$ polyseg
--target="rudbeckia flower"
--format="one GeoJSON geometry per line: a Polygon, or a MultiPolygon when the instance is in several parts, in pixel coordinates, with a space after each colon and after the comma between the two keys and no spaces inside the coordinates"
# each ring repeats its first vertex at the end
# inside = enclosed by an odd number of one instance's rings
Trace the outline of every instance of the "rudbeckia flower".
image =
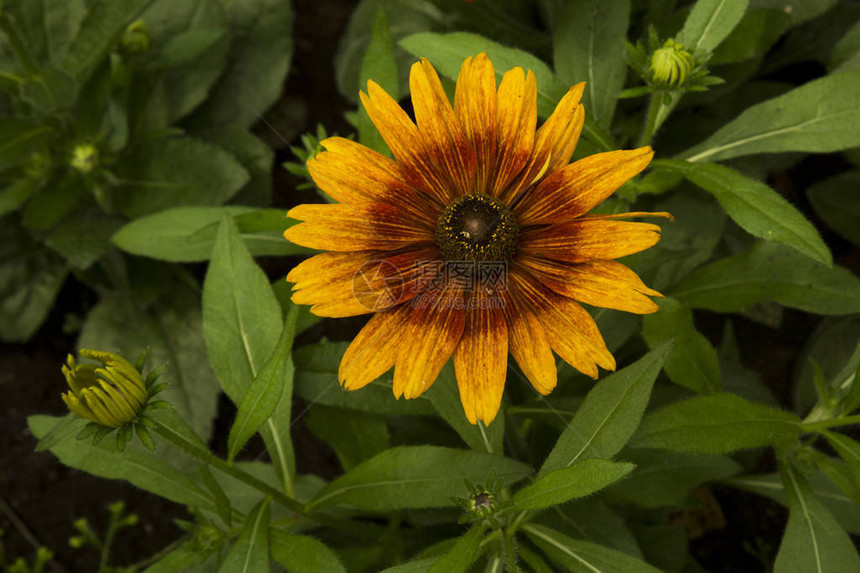
{"type": "Polygon", "coordinates": [[[591,210],[648,165],[653,155],[650,147],[601,153],[570,163],[584,123],[583,83],[569,89],[549,118],[537,129],[536,76],[517,67],[505,73],[497,88],[495,70],[485,53],[463,62],[452,107],[435,70],[426,59],[412,65],[410,85],[415,121],[372,80],[360,100],[394,156],[389,158],[351,140],[334,137],[321,142],[325,150],[307,163],[315,183],[337,203],[299,205],[287,215],[302,222],[286,230],[285,237],[296,244],[324,251],[298,265],[289,274],[295,303],[313,305],[311,312],[328,318],[374,313],[347,349],[339,367],[339,380],[346,389],[359,389],[393,368],[394,397],[415,398],[427,390],[452,355],[462,404],[469,422],[489,424],[497,414],[503,396],[509,352],[538,393],[546,395],[557,385],[554,353],[585,375],[597,379],[599,367],[612,371],[617,366],[590,314],[577,302],[642,314],[658,310],[649,296],[661,296],[615,259],[641,251],[660,240],[660,226],[620,219],[653,214],[587,215],[591,210]]]}

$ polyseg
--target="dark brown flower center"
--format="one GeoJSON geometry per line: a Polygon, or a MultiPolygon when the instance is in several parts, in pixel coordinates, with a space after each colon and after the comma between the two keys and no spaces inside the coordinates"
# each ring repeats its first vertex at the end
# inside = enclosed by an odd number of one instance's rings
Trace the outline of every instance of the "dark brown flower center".
{"type": "Polygon", "coordinates": [[[520,228],[516,218],[508,207],[494,198],[481,194],[472,194],[457,199],[444,209],[437,220],[435,239],[445,261],[470,261],[474,262],[507,261],[516,253],[520,228]]]}

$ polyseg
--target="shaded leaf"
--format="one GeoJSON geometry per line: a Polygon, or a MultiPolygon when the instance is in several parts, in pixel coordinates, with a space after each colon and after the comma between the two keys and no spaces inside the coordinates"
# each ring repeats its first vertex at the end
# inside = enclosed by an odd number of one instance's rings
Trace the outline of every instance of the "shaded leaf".
{"type": "Polygon", "coordinates": [[[830,228],[843,237],[856,245],[860,245],[860,195],[857,191],[860,186],[860,170],[855,169],[837,175],[819,182],[807,188],[806,193],[812,206],[817,214],[825,221],[830,228]]]}
{"type": "Polygon", "coordinates": [[[659,573],[657,569],[640,560],[617,551],[592,543],[571,538],[549,528],[529,522],[521,528],[524,533],[555,562],[562,565],[569,571],[580,573],[659,573]]]}
{"type": "Polygon", "coordinates": [[[651,389],[662,366],[671,350],[672,344],[668,341],[636,362],[600,381],[588,394],[573,419],[561,435],[540,470],[539,476],[544,476],[554,470],[571,466],[579,460],[594,457],[608,459],[621,450],[636,429],[650,397],[651,389]]]}
{"type": "Polygon", "coordinates": [[[533,470],[521,462],[495,455],[433,446],[413,446],[392,448],[359,465],[329,484],[308,504],[308,508],[320,508],[338,504],[346,504],[369,510],[384,511],[407,508],[449,507],[452,497],[465,497],[470,493],[464,481],[483,482],[491,475],[509,485],[527,476],[533,470]]]}
{"type": "Polygon", "coordinates": [[[830,267],[812,260],[787,247],[767,242],[759,242],[743,253],[722,259],[699,269],[671,289],[670,294],[691,307],[726,312],[736,312],[756,303],[769,301],[819,314],[848,314],[860,312],[860,280],[847,270],[838,266],[830,267]]]}
{"type": "Polygon", "coordinates": [[[707,53],[713,51],[731,32],[738,25],[748,6],[748,0],[698,0],[687,18],[681,31],[678,36],[678,41],[688,50],[692,53],[707,53]]]}
{"type": "Polygon", "coordinates": [[[798,415],[744,400],[735,394],[721,393],[707,396],[698,396],[671,404],[646,416],[637,433],[631,441],[631,446],[667,449],[672,451],[705,454],[725,454],[741,449],[778,445],[797,437],[803,431],[798,415]]]}
{"type": "Polygon", "coordinates": [[[346,569],[341,562],[336,553],[320,541],[312,537],[304,535],[291,535],[277,529],[270,529],[270,549],[272,558],[286,568],[289,573],[346,573],[346,569]]]}
{"type": "Polygon", "coordinates": [[[265,498],[256,505],[247,516],[243,527],[237,540],[229,550],[219,569],[219,573],[268,573],[270,569],[269,542],[269,524],[271,517],[270,502],[269,498],[265,498]]]}

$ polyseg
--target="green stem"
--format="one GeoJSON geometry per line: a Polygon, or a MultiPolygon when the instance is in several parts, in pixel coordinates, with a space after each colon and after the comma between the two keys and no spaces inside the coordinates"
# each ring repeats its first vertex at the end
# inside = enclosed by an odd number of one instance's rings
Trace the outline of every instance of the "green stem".
{"type": "Polygon", "coordinates": [[[20,62],[25,70],[30,74],[35,74],[38,70],[28,50],[9,19],[5,11],[0,8],[0,28],[7,36],[20,62]]]}
{"type": "Polygon", "coordinates": [[[219,458],[206,448],[189,441],[160,422],[152,419],[153,429],[162,437],[188,454],[207,464],[271,497],[275,502],[304,518],[315,521],[321,525],[325,525],[357,536],[361,538],[373,538],[373,531],[359,524],[316,514],[311,514],[305,511],[303,504],[294,499],[287,497],[284,493],[252,475],[219,458]]]}
{"type": "Polygon", "coordinates": [[[520,570],[517,564],[517,558],[513,536],[513,532],[503,531],[501,538],[505,559],[507,573],[518,573],[520,570]]]}
{"type": "Polygon", "coordinates": [[[101,548],[101,552],[98,572],[103,573],[107,570],[110,551],[114,538],[118,529],[118,519],[117,515],[112,514],[104,540],[101,548]]]}
{"type": "Polygon", "coordinates": [[[855,424],[860,424],[860,415],[854,415],[852,416],[840,417],[832,419],[802,424],[803,432],[814,432],[830,428],[855,424]]]}
{"type": "Polygon", "coordinates": [[[656,122],[659,111],[663,104],[663,92],[656,92],[651,95],[646,123],[639,140],[638,147],[642,147],[650,144],[654,134],[656,126],[656,122]]]}

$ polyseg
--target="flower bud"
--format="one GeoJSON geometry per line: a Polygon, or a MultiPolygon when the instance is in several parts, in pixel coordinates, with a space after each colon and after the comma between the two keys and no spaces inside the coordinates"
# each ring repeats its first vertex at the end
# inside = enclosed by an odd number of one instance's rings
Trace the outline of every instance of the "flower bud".
{"type": "Polygon", "coordinates": [[[131,363],[121,357],[111,353],[84,349],[79,352],[82,356],[100,362],[101,364],[78,364],[70,354],[62,370],[71,391],[62,395],[63,400],[74,414],[106,427],[115,428],[136,420],[143,410],[147,402],[149,394],[144,379],[131,363]]]}
{"type": "Polygon", "coordinates": [[[127,55],[131,55],[140,54],[148,50],[150,46],[150,34],[148,28],[143,20],[139,19],[128,26],[124,32],[120,41],[120,48],[123,53],[127,55]]]}
{"type": "Polygon", "coordinates": [[[654,83],[671,87],[678,87],[684,84],[695,67],[695,59],[683,46],[672,39],[667,39],[662,48],[654,51],[651,56],[650,65],[651,78],[654,83]]]}
{"type": "Polygon", "coordinates": [[[74,147],[71,155],[70,164],[71,167],[82,174],[88,174],[97,166],[99,154],[97,148],[91,144],[79,144],[74,147]]]}

